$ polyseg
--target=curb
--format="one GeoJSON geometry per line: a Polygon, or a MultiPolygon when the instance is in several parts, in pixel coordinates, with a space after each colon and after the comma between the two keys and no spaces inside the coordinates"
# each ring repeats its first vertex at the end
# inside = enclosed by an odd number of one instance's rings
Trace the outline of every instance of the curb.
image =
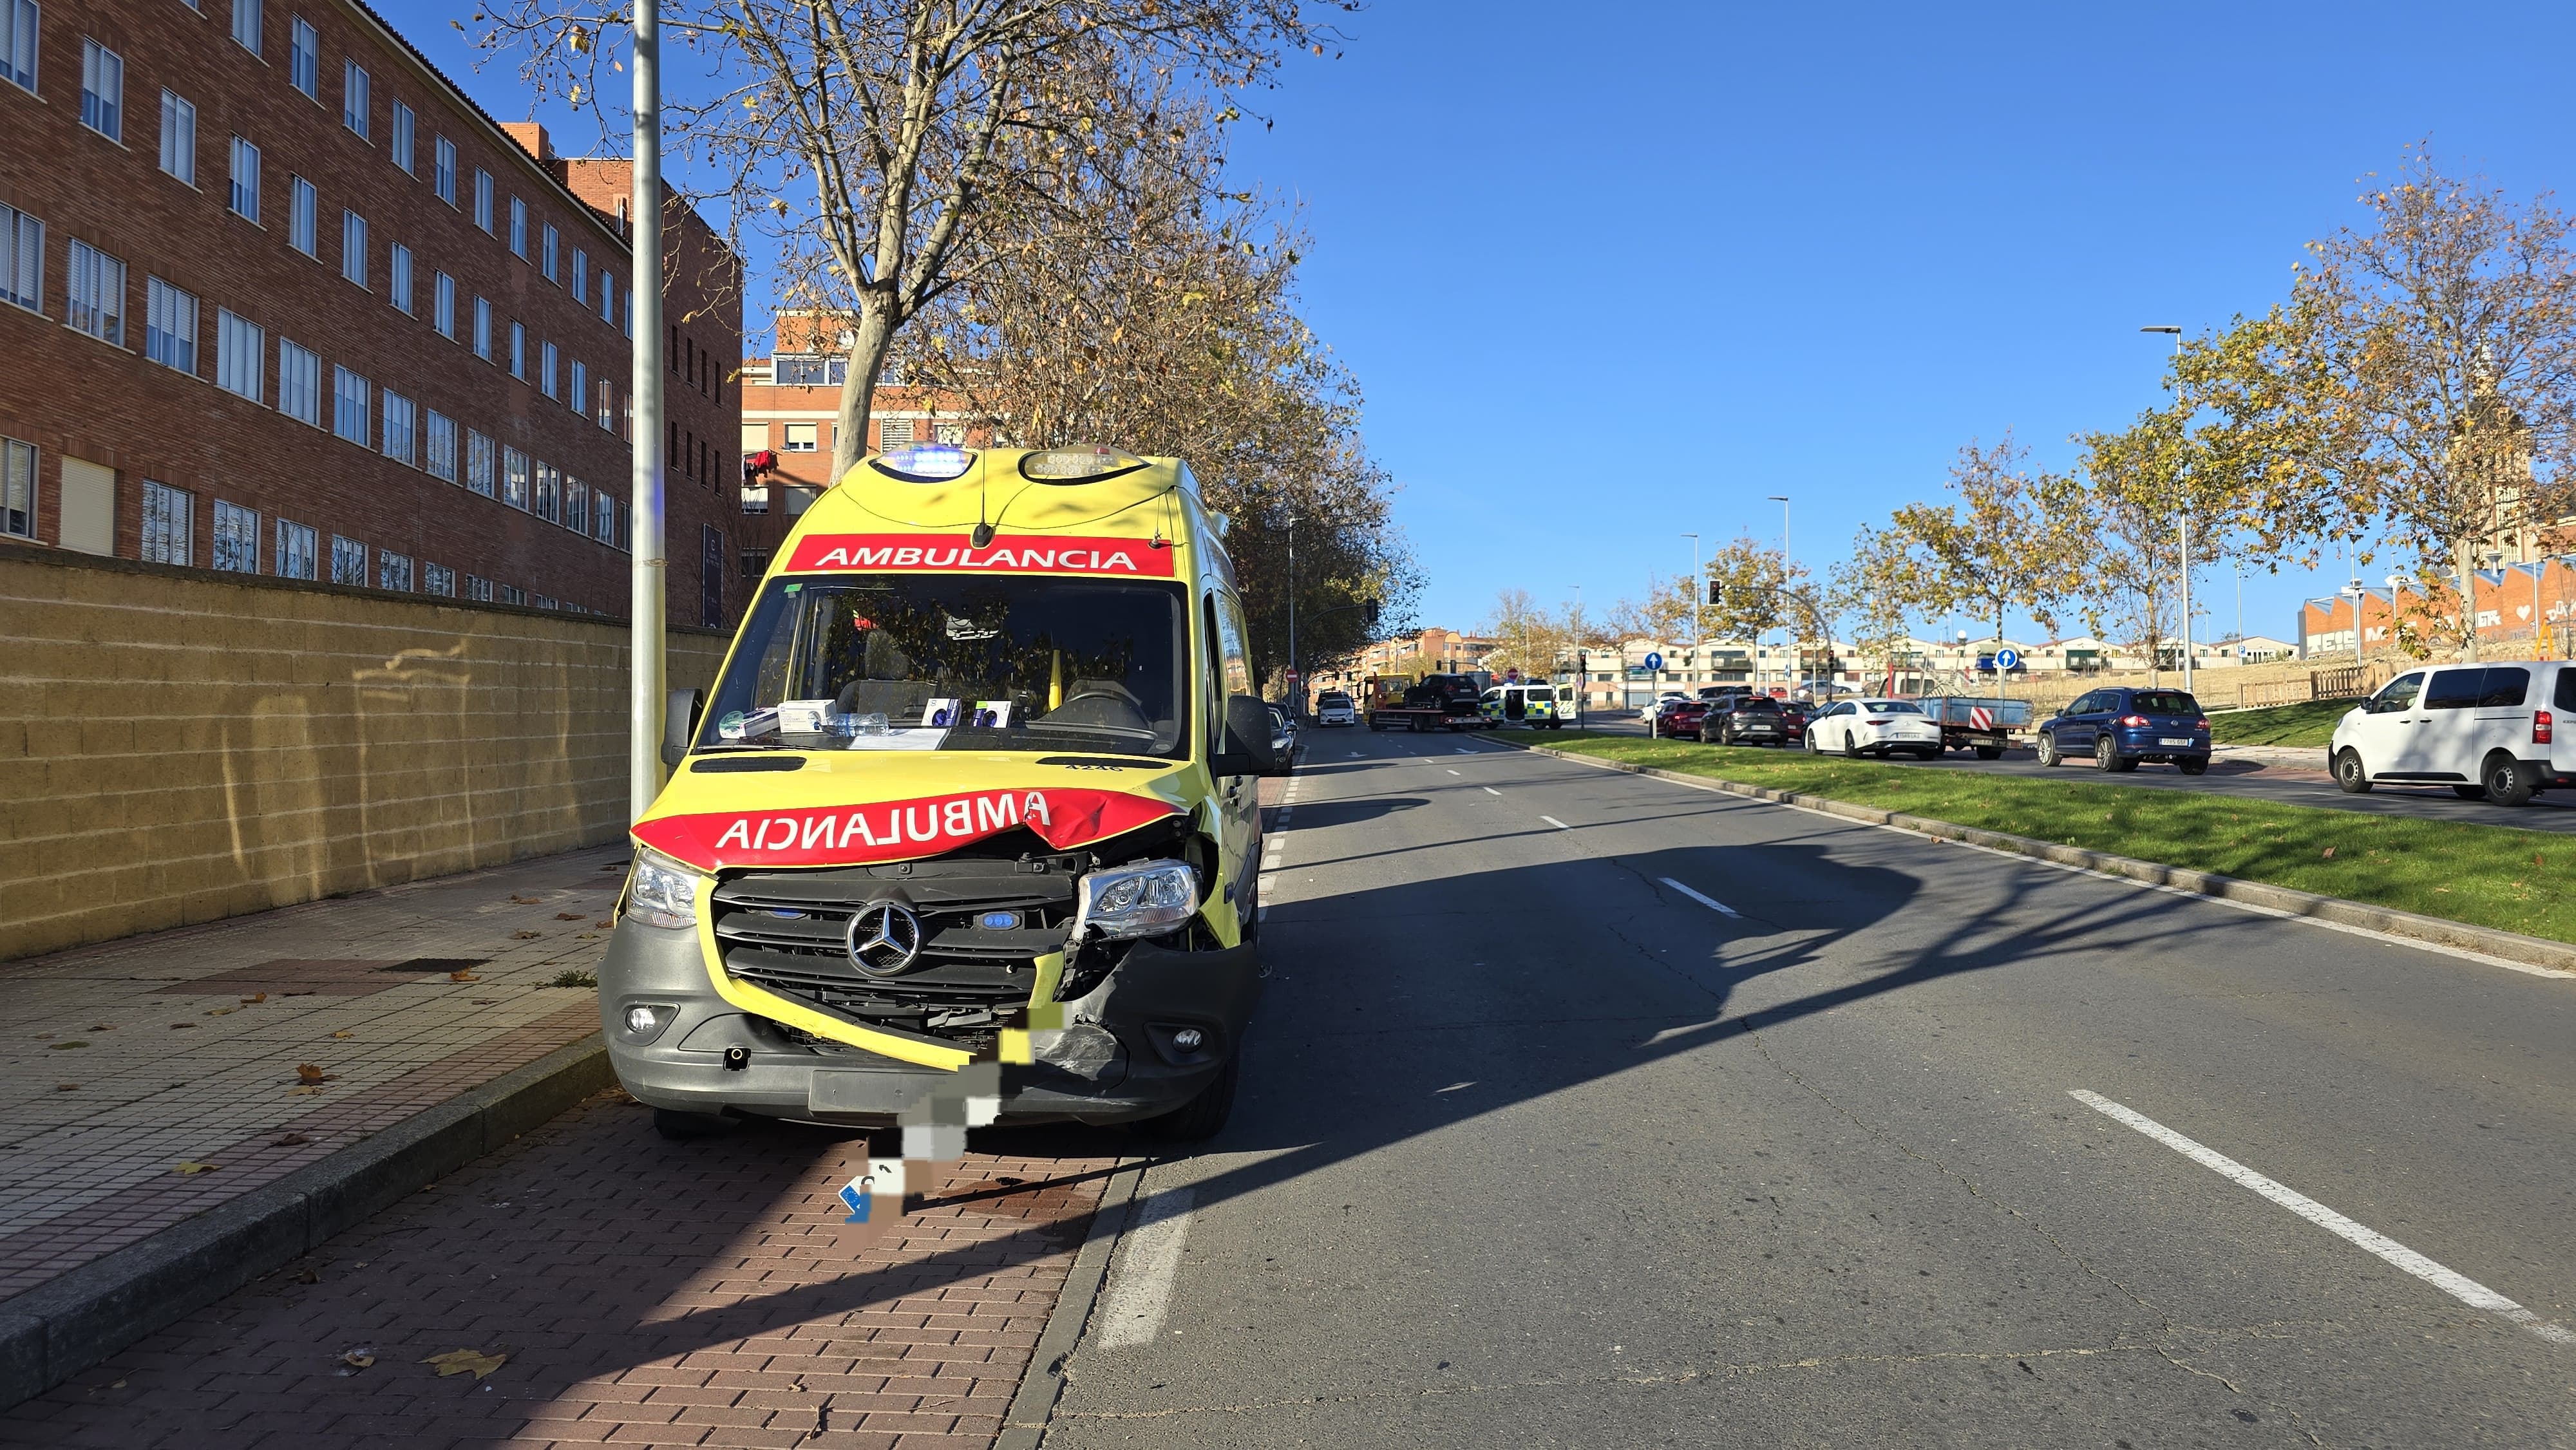
{"type": "Polygon", "coordinates": [[[331,1237],[553,1118],[613,1081],[601,1035],[595,1033],[289,1174],[0,1304],[0,1408],[17,1405],[320,1245],[331,1237]]]}
{"type": "Polygon", "coordinates": [[[1823,797],[1762,787],[1578,754],[1560,748],[1499,740],[1495,743],[1584,764],[1810,810],[1865,823],[2009,853],[2383,935],[2500,958],[2505,961],[2576,975],[2576,945],[2563,943],[2236,878],[1867,807],[1823,797]]]}
{"type": "Polygon", "coordinates": [[[1067,1365],[1083,1331],[1126,1225],[1148,1160],[1121,1171],[1110,1180],[1056,1304],[1034,1348],[1028,1368],[1010,1406],[993,1450],[1034,1450],[1041,1444],[1067,1375],[1067,1365]]]}

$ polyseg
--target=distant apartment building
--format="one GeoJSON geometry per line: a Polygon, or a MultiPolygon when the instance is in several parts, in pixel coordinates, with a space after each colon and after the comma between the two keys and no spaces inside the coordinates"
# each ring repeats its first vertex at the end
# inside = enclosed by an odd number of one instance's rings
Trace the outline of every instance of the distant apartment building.
{"type": "MultiPolygon", "coordinates": [[[[776,314],[776,347],[770,357],[748,359],[742,364],[738,455],[737,573],[746,582],[759,578],[796,519],[833,481],[828,475],[836,446],[840,399],[848,368],[848,343],[839,313],[785,309],[776,314]],[[768,466],[755,470],[752,460],[765,458],[768,466]]],[[[900,366],[889,365],[875,393],[862,453],[879,453],[930,441],[982,447],[991,441],[991,430],[969,417],[956,397],[907,383],[900,366]]]]}
{"type": "MultiPolygon", "coordinates": [[[[623,164],[554,158],[537,127],[503,127],[366,7],[344,0],[0,0],[0,315],[0,537],[95,554],[473,601],[626,614],[631,570],[630,327],[623,164]]],[[[686,474],[675,452],[667,518],[672,619],[720,624],[733,398],[715,387],[675,400],[674,419],[715,450],[686,474]],[[692,551],[719,562],[709,584],[687,566],[692,551]]],[[[692,287],[738,291],[738,267],[697,217],[677,210],[664,228],[680,257],[671,300],[711,378],[739,351],[739,316],[692,287]]]]}

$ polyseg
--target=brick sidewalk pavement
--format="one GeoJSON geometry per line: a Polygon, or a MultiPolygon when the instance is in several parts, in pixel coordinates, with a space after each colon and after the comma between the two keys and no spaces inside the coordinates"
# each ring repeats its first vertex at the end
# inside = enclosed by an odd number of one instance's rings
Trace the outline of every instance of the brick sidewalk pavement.
{"type": "Polygon", "coordinates": [[[595,994],[546,985],[567,972],[588,976],[601,956],[627,850],[620,844],[0,965],[12,1011],[0,1057],[0,1313],[10,1297],[260,1186],[596,1031],[595,994]],[[318,1083],[298,1077],[304,1064],[319,1068],[318,1083]]]}
{"type": "Polygon", "coordinates": [[[1069,1127],[985,1130],[933,1199],[892,1228],[844,1227],[836,1187],[863,1169],[870,1143],[863,1132],[763,1123],[714,1141],[663,1142],[642,1109],[614,1089],[275,1273],[12,1411],[0,1445],[189,1447],[648,1445],[903,1450],[990,1445],[1110,1176],[1131,1141],[1116,1132],[1069,1127]],[[459,1350],[500,1357],[487,1374],[441,1377],[427,1360],[459,1350]]]}

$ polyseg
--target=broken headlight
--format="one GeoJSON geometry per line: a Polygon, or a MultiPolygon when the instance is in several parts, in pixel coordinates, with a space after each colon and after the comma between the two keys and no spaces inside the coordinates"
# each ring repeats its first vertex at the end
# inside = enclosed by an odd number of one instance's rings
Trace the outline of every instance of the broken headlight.
{"type": "Polygon", "coordinates": [[[1074,939],[1121,940],[1165,934],[1188,922],[1197,910],[1199,891],[1196,875],[1185,862],[1157,860],[1091,872],[1080,879],[1074,939]]]}
{"type": "Polygon", "coordinates": [[[647,925],[671,929],[686,929],[694,926],[694,907],[698,874],[676,861],[650,849],[638,848],[628,888],[627,912],[647,925]]]}

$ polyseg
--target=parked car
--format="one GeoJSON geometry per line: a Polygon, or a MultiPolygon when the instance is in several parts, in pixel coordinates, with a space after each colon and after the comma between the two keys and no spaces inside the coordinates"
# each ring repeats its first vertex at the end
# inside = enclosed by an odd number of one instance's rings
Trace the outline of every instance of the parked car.
{"type": "Polygon", "coordinates": [[[1778,700],[1788,741],[1802,740],[1811,721],[1819,708],[1810,701],[1802,701],[1791,697],[1778,700]]]}
{"type": "Polygon", "coordinates": [[[1789,745],[1792,739],[1780,701],[1763,694],[1745,694],[1711,706],[1702,725],[1701,738],[1725,745],[1748,744],[1789,745]]]}
{"type": "Polygon", "coordinates": [[[1941,726],[1913,702],[1879,697],[1837,703],[1824,709],[1806,727],[1802,735],[1809,753],[1836,751],[1852,758],[1872,754],[1887,757],[1902,752],[1927,760],[1938,758],[1943,750],[1941,726]]]}
{"type": "Polygon", "coordinates": [[[1345,692],[1328,691],[1318,697],[1315,722],[1320,726],[1356,726],[1360,720],[1354,698],[1345,692]]]}
{"type": "Polygon", "coordinates": [[[2556,730],[2561,719],[2576,724],[2576,664],[2554,660],[2444,666],[2400,675],[2337,723],[2329,759],[2337,784],[2348,793],[2363,793],[2377,783],[2449,784],[2460,797],[2518,806],[2549,787],[2576,787],[2576,733],[2561,741],[2556,730]]]}
{"type": "Polygon", "coordinates": [[[1692,701],[1673,701],[1658,716],[1657,733],[1666,737],[1704,740],[1704,722],[1709,714],[1709,707],[1702,702],[1692,701]]]}
{"type": "Polygon", "coordinates": [[[2194,696],[2177,689],[2115,687],[2089,691],[2037,729],[2037,754],[2041,766],[2054,766],[2072,758],[2091,757],[2101,770],[2125,772],[2146,761],[2169,762],[2188,775],[2204,774],[2209,765],[2211,745],[2210,722],[2194,696]]]}
{"type": "Polygon", "coordinates": [[[1290,773],[1295,751],[1295,726],[1285,707],[1280,704],[1265,702],[1265,707],[1271,719],[1273,764],[1268,774],[1285,775],[1290,773]]]}

